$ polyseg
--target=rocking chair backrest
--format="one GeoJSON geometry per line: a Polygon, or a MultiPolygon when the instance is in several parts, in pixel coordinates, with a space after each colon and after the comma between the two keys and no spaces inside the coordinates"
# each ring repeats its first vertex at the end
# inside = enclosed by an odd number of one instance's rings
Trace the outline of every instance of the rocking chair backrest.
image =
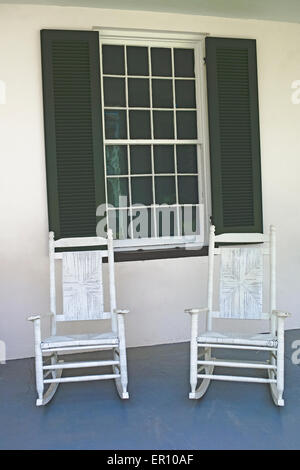
{"type": "Polygon", "coordinates": [[[258,233],[227,233],[219,235],[215,235],[215,228],[211,225],[210,231],[209,258],[208,301],[209,314],[208,312],[208,329],[212,329],[212,318],[251,319],[270,319],[270,311],[276,308],[275,301],[275,230],[273,226],[270,227],[270,234],[266,235],[258,233]],[[263,282],[264,276],[263,269],[264,263],[263,261],[264,255],[269,255],[270,263],[270,297],[268,313],[263,313],[263,282]],[[220,255],[219,286],[219,309],[213,312],[213,296],[215,255],[220,255]],[[222,244],[217,249],[215,244],[222,244]]]}
{"type": "Polygon", "coordinates": [[[110,229],[107,238],[97,237],[69,238],[54,240],[54,233],[50,231],[49,238],[50,274],[50,309],[54,316],[52,324],[52,334],[55,334],[57,321],[73,321],[92,320],[111,319],[113,332],[116,330],[116,320],[114,312],[116,305],[114,269],[113,235],[110,229]],[[57,306],[55,270],[55,260],[62,259],[62,282],[63,314],[57,314],[57,306]],[[110,312],[104,312],[104,301],[102,267],[103,258],[108,258],[109,285],[110,295],[110,312]],[[87,248],[95,246],[100,247],[104,246],[104,249],[91,250],[87,248]],[[76,247],[87,247],[86,251],[75,251],[76,247]],[[58,248],[62,250],[61,252],[54,251],[58,248]],[[74,251],[69,251],[73,248],[74,251]]]}
{"type": "Polygon", "coordinates": [[[260,319],[262,314],[263,288],[263,251],[261,245],[247,246],[222,247],[220,250],[221,254],[220,277],[220,317],[225,318],[248,319],[260,319]]]}

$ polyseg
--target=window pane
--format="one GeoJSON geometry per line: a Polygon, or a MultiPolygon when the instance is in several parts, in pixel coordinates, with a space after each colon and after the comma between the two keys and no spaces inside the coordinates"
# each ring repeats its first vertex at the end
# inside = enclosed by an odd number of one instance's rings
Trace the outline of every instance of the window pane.
{"type": "Polygon", "coordinates": [[[130,234],[129,235],[128,231],[130,220],[130,218],[127,210],[125,209],[123,210],[109,210],[108,215],[109,226],[112,230],[114,239],[125,239],[129,238],[130,234]]]}
{"type": "Polygon", "coordinates": [[[176,113],[177,127],[177,138],[180,139],[197,139],[197,129],[196,112],[194,111],[177,111],[176,113]]]}
{"type": "Polygon", "coordinates": [[[170,145],[155,145],[154,148],[154,161],[155,173],[174,173],[174,146],[170,145]]]}
{"type": "Polygon", "coordinates": [[[130,133],[130,139],[151,139],[150,120],[150,112],[146,111],[129,111],[130,133]]]}
{"type": "MultiPolygon", "coordinates": [[[[197,139],[197,122],[194,71],[194,49],[153,47],[102,45],[103,74],[115,75],[115,77],[103,77],[104,107],[112,107],[116,109],[104,109],[105,139],[174,139],[176,134],[177,139],[197,139]],[[127,106],[131,108],[164,108],[164,110],[136,109],[119,109],[127,106]],[[119,76],[126,73],[129,75],[128,79],[119,76]],[[187,112],[179,108],[191,108],[187,112]],[[175,77],[175,85],[172,79],[173,72],[175,77]],[[151,66],[149,70],[149,51],[151,66]],[[153,78],[149,77],[150,69],[153,78]],[[153,93],[150,98],[150,87],[153,93]]],[[[132,216],[124,209],[108,210],[109,225],[115,233],[115,238],[124,239],[132,237],[141,238],[154,236],[154,219],[157,223],[157,236],[176,236],[181,229],[184,235],[195,233],[198,207],[197,145],[189,145],[177,144],[175,154],[175,145],[167,141],[167,145],[154,144],[151,156],[152,145],[105,145],[108,203],[118,208],[139,204],[149,206],[153,205],[155,192],[155,202],[160,205],[187,204],[191,214],[184,215],[183,207],[133,209],[132,216]],[[196,176],[184,176],[184,174],[193,174],[196,176]],[[181,217],[178,222],[178,209],[181,217]],[[155,179],[153,188],[153,170],[155,179]]]]}
{"type": "Polygon", "coordinates": [[[172,236],[177,235],[177,208],[167,208],[157,208],[156,210],[157,232],[159,237],[165,236],[168,237],[172,236]]]}
{"type": "Polygon", "coordinates": [[[176,201],[175,178],[176,177],[170,176],[157,176],[159,177],[155,177],[155,181],[156,203],[158,204],[168,204],[168,205],[177,203],[176,202],[176,201]]]}
{"type": "Polygon", "coordinates": [[[126,207],[129,205],[128,196],[128,178],[124,177],[125,178],[113,178],[109,177],[107,180],[108,203],[116,207],[126,207]],[[123,198],[128,198],[126,199],[123,198]]]}
{"type": "Polygon", "coordinates": [[[149,79],[141,79],[129,78],[128,81],[128,99],[130,107],[150,107],[149,86],[149,79]]]}
{"type": "Polygon", "coordinates": [[[174,139],[174,119],[172,111],[153,111],[154,134],[154,138],[159,139],[174,139]]]}
{"type": "Polygon", "coordinates": [[[132,217],[133,223],[132,221],[133,237],[136,238],[144,238],[153,237],[154,233],[153,210],[150,208],[142,208],[138,209],[133,207],[132,212],[132,217]]]}
{"type": "Polygon", "coordinates": [[[179,176],[178,179],[178,191],[179,203],[182,204],[197,204],[199,199],[198,196],[198,180],[197,176],[179,176]]]}
{"type": "Polygon", "coordinates": [[[127,46],[127,75],[136,75],[147,76],[149,75],[148,58],[148,48],[145,47],[127,46]]]}
{"type": "Polygon", "coordinates": [[[171,49],[165,48],[151,48],[151,57],[152,75],[157,76],[172,76],[171,49]]]}
{"type": "Polygon", "coordinates": [[[126,111],[122,110],[105,110],[105,133],[106,139],[126,139],[127,137],[126,111]]]}
{"type": "Polygon", "coordinates": [[[194,77],[194,50],[192,49],[174,49],[174,60],[175,72],[175,76],[180,77],[194,77]]]}
{"type": "Polygon", "coordinates": [[[103,81],[104,91],[104,106],[117,106],[124,107],[126,106],[125,93],[125,79],[121,78],[104,77],[103,81]]]}
{"type": "Polygon", "coordinates": [[[106,169],[108,175],[124,175],[128,174],[127,153],[127,147],[120,145],[110,145],[106,147],[106,169]]]}
{"type": "Polygon", "coordinates": [[[197,149],[196,145],[177,145],[176,149],[177,155],[177,173],[197,173],[197,149]]]}
{"type": "Polygon", "coordinates": [[[185,206],[180,208],[180,213],[181,227],[182,235],[188,235],[199,234],[200,230],[199,229],[200,222],[199,217],[199,206],[185,206]]]}
{"type": "Polygon", "coordinates": [[[130,145],[131,167],[131,174],[152,174],[151,163],[151,147],[146,145],[130,145]]]}
{"type": "Polygon", "coordinates": [[[115,45],[102,45],[103,63],[103,74],[123,75],[125,74],[124,57],[124,47],[115,45]]]}
{"type": "Polygon", "coordinates": [[[195,87],[195,81],[193,80],[177,80],[175,81],[176,103],[176,107],[179,108],[196,108],[195,87]]]}
{"type": "Polygon", "coordinates": [[[173,108],[173,99],[172,80],[168,80],[164,79],[160,80],[155,78],[152,82],[152,86],[153,106],[155,108],[173,108]]]}
{"type": "Polygon", "coordinates": [[[151,205],[153,201],[152,192],[152,177],[151,176],[147,177],[131,177],[131,186],[132,204],[138,204],[151,205]]]}

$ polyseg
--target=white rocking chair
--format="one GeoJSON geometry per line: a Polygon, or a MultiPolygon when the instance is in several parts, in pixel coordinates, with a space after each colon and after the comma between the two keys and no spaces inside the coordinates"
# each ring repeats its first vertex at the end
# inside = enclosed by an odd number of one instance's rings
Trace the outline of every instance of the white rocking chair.
{"type": "Polygon", "coordinates": [[[113,236],[111,230],[108,230],[108,239],[99,237],[67,238],[55,241],[53,231],[49,235],[50,277],[50,296],[51,336],[41,341],[41,318],[38,314],[27,318],[34,323],[36,382],[38,397],[36,402],[37,406],[45,405],[50,401],[60,383],[114,379],[119,394],[122,399],[130,398],[127,391],[127,368],[124,321],[124,314],[129,311],[116,309],[116,302],[114,268],[113,236]],[[65,322],[87,320],[100,320],[103,319],[111,319],[112,332],[97,334],[78,334],[63,336],[56,336],[56,322],[65,322]],[[71,362],[58,361],[58,355],[73,352],[85,352],[98,350],[113,350],[113,360],[106,360],[71,362]],[[61,377],[62,370],[90,367],[100,367],[102,366],[112,366],[112,373],[81,376],[61,377]],[[63,315],[56,314],[56,296],[55,263],[56,259],[62,259],[62,273],[63,315]],[[102,269],[102,257],[108,257],[110,312],[104,312],[102,269]],[[68,249],[72,247],[78,247],[103,246],[107,245],[107,250],[55,252],[56,248],[68,249]],[[44,364],[43,360],[44,356],[50,357],[50,364],[44,364]],[[44,394],[44,387],[49,384],[48,390],[44,394]]]}
{"type": "Polygon", "coordinates": [[[276,287],[275,228],[271,225],[269,235],[257,233],[227,233],[215,236],[215,227],[211,226],[210,231],[209,248],[208,307],[189,309],[185,310],[191,317],[190,374],[191,391],[189,395],[189,399],[200,399],[205,393],[211,380],[222,380],[239,382],[270,383],[271,394],[276,405],[284,406],[283,394],[284,388],[284,320],[290,314],[276,310],[276,287]],[[249,319],[270,319],[270,334],[222,334],[212,331],[212,318],[249,319]],[[266,362],[247,362],[212,358],[211,353],[212,348],[269,351],[270,359],[266,362]],[[259,377],[221,375],[213,374],[215,366],[260,369],[266,369],[269,375],[265,378],[259,377]],[[263,287],[263,255],[268,255],[270,259],[269,313],[263,313],[262,301],[263,287]],[[213,311],[213,292],[215,255],[220,255],[220,272],[219,311],[213,311]],[[198,334],[198,317],[199,313],[206,314],[206,332],[198,334]],[[239,244],[235,246],[223,246],[216,248],[214,243],[239,244]],[[198,356],[198,348],[203,348],[202,353],[198,356]],[[197,389],[199,379],[200,383],[197,389]]]}

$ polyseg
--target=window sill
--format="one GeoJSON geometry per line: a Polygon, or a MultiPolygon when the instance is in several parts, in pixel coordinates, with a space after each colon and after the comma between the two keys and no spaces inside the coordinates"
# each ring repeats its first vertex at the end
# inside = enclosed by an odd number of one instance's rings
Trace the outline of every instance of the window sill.
{"type": "MultiPolygon", "coordinates": [[[[114,256],[115,262],[141,261],[161,259],[183,258],[187,257],[208,256],[208,246],[203,246],[205,247],[192,249],[187,249],[183,247],[151,249],[143,249],[118,251],[114,250],[114,256]]],[[[80,247],[58,248],[54,252],[82,251],[102,249],[108,249],[104,246],[88,246],[86,247],[80,247]]],[[[103,258],[103,262],[107,264],[107,258],[103,258]]]]}
{"type": "Polygon", "coordinates": [[[187,257],[208,256],[208,246],[205,246],[199,249],[188,249],[179,247],[175,248],[155,249],[140,249],[133,251],[115,251],[114,257],[116,262],[138,261],[142,261],[160,259],[182,258],[187,257]]]}

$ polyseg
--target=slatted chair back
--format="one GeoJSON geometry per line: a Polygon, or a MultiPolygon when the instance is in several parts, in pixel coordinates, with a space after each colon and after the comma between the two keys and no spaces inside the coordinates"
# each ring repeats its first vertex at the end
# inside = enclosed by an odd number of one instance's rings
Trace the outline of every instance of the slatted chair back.
{"type": "Polygon", "coordinates": [[[210,229],[209,252],[208,302],[209,309],[207,323],[208,330],[212,330],[212,318],[219,318],[256,320],[267,319],[271,320],[271,331],[275,333],[275,326],[270,312],[276,308],[275,251],[275,228],[271,225],[269,235],[257,233],[228,233],[215,235],[215,229],[212,225],[210,229]],[[268,286],[269,294],[268,312],[263,312],[263,292],[265,279],[264,270],[264,256],[268,256],[270,282],[268,286]],[[218,278],[218,305],[218,310],[213,310],[214,289],[216,285],[215,278],[218,278]],[[214,272],[216,260],[216,255],[220,255],[219,270],[218,276],[214,276],[214,272]]]}
{"type": "Polygon", "coordinates": [[[89,320],[98,320],[111,319],[112,325],[112,329],[115,333],[117,329],[117,321],[114,311],[116,307],[115,279],[114,270],[113,235],[109,229],[107,238],[98,237],[67,238],[56,240],[54,238],[54,233],[50,231],[49,238],[50,274],[50,309],[53,314],[51,333],[56,335],[56,322],[62,322],[89,320]],[[109,292],[110,306],[109,312],[104,311],[103,262],[104,257],[108,259],[109,292]],[[57,294],[56,269],[56,260],[62,260],[62,312],[57,312],[57,294]],[[90,247],[99,247],[99,249],[90,249],[90,247]]]}

